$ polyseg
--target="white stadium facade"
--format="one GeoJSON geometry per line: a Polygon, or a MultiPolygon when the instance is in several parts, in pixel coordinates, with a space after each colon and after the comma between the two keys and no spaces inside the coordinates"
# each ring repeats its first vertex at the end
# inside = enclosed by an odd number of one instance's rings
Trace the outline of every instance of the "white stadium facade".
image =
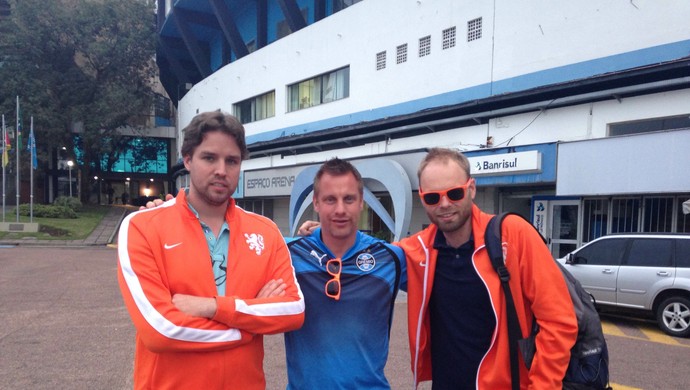
{"type": "MultiPolygon", "coordinates": [[[[246,128],[250,159],[245,161],[235,197],[241,206],[273,218],[287,237],[302,219],[315,217],[309,205],[314,167],[334,156],[354,161],[365,178],[367,204],[359,228],[393,240],[423,228],[428,221],[417,195],[417,165],[428,147],[458,148],[469,157],[479,190],[475,202],[488,212],[515,211],[527,216],[547,238],[556,257],[599,236],[619,232],[690,232],[690,215],[684,214],[682,204],[690,199],[690,2],[679,0],[581,1],[545,0],[524,1],[408,0],[159,0],[157,15],[158,40],[157,59],[162,84],[177,107],[178,133],[199,112],[221,109],[238,116],[246,128]]],[[[185,186],[186,176],[180,175],[177,186],[185,186]]]]}

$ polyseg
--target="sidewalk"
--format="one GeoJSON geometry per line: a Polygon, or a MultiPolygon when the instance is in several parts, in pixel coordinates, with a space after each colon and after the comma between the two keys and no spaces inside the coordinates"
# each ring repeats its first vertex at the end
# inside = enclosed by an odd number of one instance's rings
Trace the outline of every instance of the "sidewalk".
{"type": "Polygon", "coordinates": [[[4,239],[0,240],[0,245],[7,246],[36,246],[59,247],[103,246],[112,243],[118,230],[120,223],[127,214],[138,209],[133,206],[111,205],[111,209],[104,217],[100,223],[87,238],[79,240],[39,240],[32,237],[28,237],[20,239],[4,239]]]}

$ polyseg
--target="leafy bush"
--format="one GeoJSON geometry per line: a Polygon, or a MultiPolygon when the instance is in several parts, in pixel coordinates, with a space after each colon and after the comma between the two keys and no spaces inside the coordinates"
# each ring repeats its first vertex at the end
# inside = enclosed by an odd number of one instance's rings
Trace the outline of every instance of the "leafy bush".
{"type": "Polygon", "coordinates": [[[78,198],[74,197],[60,196],[55,199],[53,205],[67,207],[75,212],[79,212],[82,208],[82,204],[78,198]]]}
{"type": "Polygon", "coordinates": [[[388,229],[384,229],[370,234],[372,236],[378,239],[386,241],[390,243],[392,239],[392,234],[388,229]]]}
{"type": "MultiPolygon", "coordinates": [[[[38,204],[34,204],[33,209],[33,217],[50,218],[57,218],[74,219],[78,218],[76,212],[72,209],[68,207],[64,206],[48,205],[38,204]]],[[[25,216],[30,216],[30,204],[21,204],[19,207],[19,214],[25,216]]]]}

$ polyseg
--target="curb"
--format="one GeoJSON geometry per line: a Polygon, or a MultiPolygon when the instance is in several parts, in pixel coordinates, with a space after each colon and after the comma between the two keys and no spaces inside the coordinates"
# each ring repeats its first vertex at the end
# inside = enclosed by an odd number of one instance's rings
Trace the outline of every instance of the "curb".
{"type": "Polygon", "coordinates": [[[0,247],[10,247],[19,246],[26,247],[30,246],[35,247],[67,247],[71,248],[80,247],[89,247],[106,246],[112,243],[115,235],[118,232],[120,224],[128,213],[134,211],[126,207],[112,207],[101,221],[86,238],[79,240],[37,240],[32,238],[18,239],[10,239],[0,240],[0,247]]]}

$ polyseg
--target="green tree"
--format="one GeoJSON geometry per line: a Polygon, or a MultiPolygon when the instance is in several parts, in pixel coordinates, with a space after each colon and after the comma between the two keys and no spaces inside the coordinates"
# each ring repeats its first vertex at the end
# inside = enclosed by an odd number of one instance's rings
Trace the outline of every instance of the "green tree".
{"type": "Polygon", "coordinates": [[[152,83],[156,78],[154,10],[141,0],[98,1],[94,0],[11,0],[11,15],[0,23],[0,111],[14,123],[16,95],[20,96],[24,131],[23,140],[28,139],[28,116],[33,116],[39,154],[39,164],[45,167],[50,148],[65,146],[74,151],[73,132],[78,131],[82,149],[79,157],[84,179],[92,177],[90,167],[104,158],[110,161],[122,152],[123,143],[118,129],[125,127],[140,129],[144,126],[152,104],[152,83]]]}

